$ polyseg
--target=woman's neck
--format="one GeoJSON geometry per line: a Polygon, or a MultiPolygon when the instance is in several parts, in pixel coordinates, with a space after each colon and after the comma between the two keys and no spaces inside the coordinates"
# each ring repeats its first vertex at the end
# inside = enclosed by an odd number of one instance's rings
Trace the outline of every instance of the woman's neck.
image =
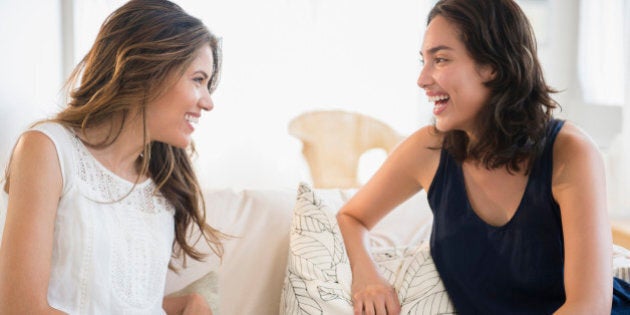
{"type": "Polygon", "coordinates": [[[141,121],[128,119],[120,130],[119,134],[111,144],[102,147],[94,146],[112,139],[111,137],[117,133],[120,125],[113,122],[103,124],[85,129],[84,131],[78,130],[76,132],[80,139],[87,144],[86,146],[95,159],[108,169],[121,177],[131,181],[135,181],[139,178],[147,177],[139,173],[139,159],[144,149],[144,143],[143,130],[141,121]]]}

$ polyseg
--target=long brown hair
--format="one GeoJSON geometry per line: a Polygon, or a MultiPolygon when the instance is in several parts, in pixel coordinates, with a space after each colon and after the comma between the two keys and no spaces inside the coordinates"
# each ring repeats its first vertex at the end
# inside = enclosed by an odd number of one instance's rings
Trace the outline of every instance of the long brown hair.
{"type": "Polygon", "coordinates": [[[211,93],[217,84],[220,68],[220,47],[217,39],[203,24],[200,20],[186,13],[177,5],[166,0],[131,0],[111,14],[104,22],[91,49],[74,70],[67,83],[69,98],[68,106],[52,120],[69,128],[83,131],[94,126],[109,126],[109,133],[102,141],[86,144],[96,148],[107,147],[116,141],[121,133],[124,124],[135,113],[140,113],[144,128],[144,151],[138,161],[140,174],[148,174],[156,184],[157,188],[175,209],[175,238],[173,246],[173,257],[180,257],[184,252],[183,261],[185,267],[187,255],[199,261],[206,255],[194,248],[196,241],[192,243],[187,239],[193,228],[201,232],[199,237],[204,239],[214,253],[221,257],[223,253],[221,240],[225,235],[206,224],[205,205],[199,184],[193,169],[190,156],[194,151],[194,144],[187,150],[156,141],[149,142],[145,113],[147,104],[159,97],[172,85],[175,77],[179,78],[195,57],[198,49],[205,45],[210,45],[213,55],[214,69],[208,84],[211,93]]]}
{"type": "Polygon", "coordinates": [[[527,18],[519,6],[512,0],[442,0],[437,2],[429,14],[427,24],[434,18],[439,15],[455,25],[469,54],[478,65],[490,65],[496,74],[493,79],[485,83],[490,89],[491,96],[477,117],[478,141],[471,143],[466,133],[460,130],[445,132],[443,148],[447,150],[460,162],[469,159],[481,162],[488,169],[504,167],[509,171],[520,171],[520,162],[526,162],[525,172],[529,173],[535,158],[539,156],[544,148],[546,127],[552,116],[552,110],[558,106],[549,94],[557,92],[546,84],[538,58],[536,42],[532,28],[527,18]]]}

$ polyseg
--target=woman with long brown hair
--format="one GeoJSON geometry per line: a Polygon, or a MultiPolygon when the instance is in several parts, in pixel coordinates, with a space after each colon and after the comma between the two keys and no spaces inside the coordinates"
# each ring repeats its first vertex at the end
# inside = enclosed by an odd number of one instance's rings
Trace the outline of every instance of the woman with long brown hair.
{"type": "Polygon", "coordinates": [[[69,81],[69,104],[56,117],[36,124],[22,135],[16,144],[6,175],[3,194],[6,218],[0,251],[0,314],[162,314],[212,314],[204,300],[196,295],[173,298],[163,298],[166,275],[171,259],[176,257],[202,259],[205,255],[196,249],[188,238],[195,230],[217,255],[222,256],[221,233],[206,224],[203,198],[189,156],[194,151],[190,137],[202,113],[213,108],[211,94],[219,81],[220,51],[217,40],[198,19],[189,15],[178,6],[166,0],[132,0],[113,12],[103,24],[93,46],[74,71],[69,81]]]}

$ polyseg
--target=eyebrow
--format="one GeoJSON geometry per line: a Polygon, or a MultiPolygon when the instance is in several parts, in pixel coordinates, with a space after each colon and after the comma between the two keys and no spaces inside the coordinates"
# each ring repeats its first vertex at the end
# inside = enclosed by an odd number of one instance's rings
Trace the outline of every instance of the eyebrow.
{"type": "Polygon", "coordinates": [[[193,75],[197,74],[201,74],[202,75],[206,78],[210,77],[208,75],[205,71],[201,70],[198,70],[194,72],[193,75]]]}
{"type": "MultiPolygon", "coordinates": [[[[427,50],[428,54],[432,55],[436,53],[441,50],[452,50],[454,49],[450,47],[445,45],[441,45],[433,47],[427,50]]],[[[419,52],[420,56],[424,56],[423,55],[422,51],[419,52]]]]}

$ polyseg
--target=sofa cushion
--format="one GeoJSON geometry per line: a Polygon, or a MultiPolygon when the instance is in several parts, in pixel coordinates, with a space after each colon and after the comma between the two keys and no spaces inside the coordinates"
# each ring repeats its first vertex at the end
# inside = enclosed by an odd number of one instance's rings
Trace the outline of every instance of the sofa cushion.
{"type": "MultiPolygon", "coordinates": [[[[214,255],[210,255],[202,262],[187,259],[188,266],[177,273],[171,272],[167,275],[167,294],[178,290],[212,270],[216,270],[218,274],[221,314],[277,314],[288,248],[288,231],[290,224],[292,207],[294,203],[294,194],[281,190],[244,190],[223,189],[204,191],[206,204],[207,222],[221,231],[232,236],[223,242],[225,251],[221,260],[214,255]],[[244,287],[248,293],[244,296],[244,287]]],[[[199,242],[195,247],[205,252],[211,252],[205,243],[199,242]]]]}
{"type": "MultiPolygon", "coordinates": [[[[335,216],[336,208],[333,212],[325,199],[321,198],[307,184],[300,184],[291,227],[287,269],[280,307],[280,314],[352,314],[351,289],[352,275],[344,244],[335,216]]],[[[427,241],[419,244],[399,247],[378,247],[372,251],[372,255],[383,276],[396,288],[403,313],[424,314],[447,314],[455,312],[438,275],[430,255],[427,241]]]]}

